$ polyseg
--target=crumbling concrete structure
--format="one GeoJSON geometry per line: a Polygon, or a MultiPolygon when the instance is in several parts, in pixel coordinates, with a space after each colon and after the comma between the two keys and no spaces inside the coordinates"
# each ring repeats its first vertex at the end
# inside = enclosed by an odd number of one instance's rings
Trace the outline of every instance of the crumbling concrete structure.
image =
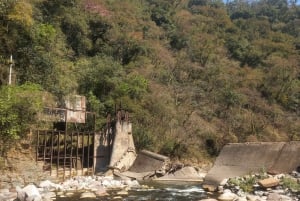
{"type": "Polygon", "coordinates": [[[222,150],[220,154],[217,158],[213,167],[208,173],[205,178],[204,185],[218,186],[223,179],[232,177],[245,175],[251,173],[263,171],[267,171],[274,174],[279,173],[289,173],[292,171],[297,169],[300,165],[300,141],[295,141],[291,142],[268,142],[246,143],[234,143],[226,145],[222,150]]]}

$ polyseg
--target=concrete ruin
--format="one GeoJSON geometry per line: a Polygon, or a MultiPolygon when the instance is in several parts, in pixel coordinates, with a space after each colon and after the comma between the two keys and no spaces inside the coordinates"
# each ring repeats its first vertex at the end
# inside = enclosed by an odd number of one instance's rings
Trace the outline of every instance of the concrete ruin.
{"type": "Polygon", "coordinates": [[[293,141],[291,142],[269,142],[247,143],[235,143],[229,144],[224,147],[219,155],[216,160],[214,166],[210,170],[206,176],[204,181],[204,185],[211,186],[218,186],[223,179],[227,178],[231,178],[237,176],[242,176],[251,173],[259,172],[264,171],[275,174],[280,173],[289,173],[297,169],[300,165],[300,141],[293,141]]]}
{"type": "Polygon", "coordinates": [[[115,175],[122,177],[126,177],[138,179],[144,179],[159,173],[164,174],[170,162],[169,158],[149,151],[143,150],[137,154],[135,148],[134,141],[132,133],[132,123],[123,115],[124,118],[122,118],[122,114],[118,114],[116,120],[110,127],[106,133],[98,135],[96,137],[94,149],[95,157],[95,174],[100,173],[105,171],[108,169],[112,170],[115,175]]]}
{"type": "Polygon", "coordinates": [[[115,169],[117,169],[121,171],[125,171],[129,169],[131,167],[137,156],[135,147],[132,134],[132,125],[130,122],[126,121],[117,121],[115,127],[115,134],[114,139],[112,143],[112,147],[111,152],[109,167],[115,169]]]}

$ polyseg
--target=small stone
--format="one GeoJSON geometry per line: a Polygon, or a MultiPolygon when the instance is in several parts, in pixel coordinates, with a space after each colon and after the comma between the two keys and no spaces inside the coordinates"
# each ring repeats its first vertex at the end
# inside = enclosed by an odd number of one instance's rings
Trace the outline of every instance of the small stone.
{"type": "Polygon", "coordinates": [[[280,195],[280,201],[292,201],[293,199],[285,195],[280,195]]]}
{"type": "Polygon", "coordinates": [[[275,193],[270,193],[267,198],[268,201],[280,201],[281,197],[279,194],[275,193]]]}
{"type": "Polygon", "coordinates": [[[218,200],[210,198],[206,198],[208,199],[202,199],[198,201],[218,201],[218,200]]]}
{"type": "Polygon", "coordinates": [[[228,181],[228,179],[223,179],[220,183],[221,186],[224,186],[228,181]]]}
{"type": "Polygon", "coordinates": [[[74,193],[72,192],[68,192],[64,194],[66,195],[64,196],[70,197],[74,195],[74,193]]]}
{"type": "Polygon", "coordinates": [[[259,196],[251,195],[247,195],[246,197],[248,201],[255,201],[260,200],[260,197],[259,196]]]}
{"type": "Polygon", "coordinates": [[[56,196],[57,195],[53,192],[49,192],[45,194],[42,196],[44,199],[52,198],[55,198],[56,196]]]}
{"type": "Polygon", "coordinates": [[[120,196],[116,196],[112,198],[115,200],[122,200],[122,197],[120,196]]]}
{"type": "Polygon", "coordinates": [[[94,193],[98,196],[104,197],[102,196],[108,196],[109,195],[104,188],[101,188],[99,189],[94,193]]]}
{"type": "Polygon", "coordinates": [[[264,192],[262,191],[254,191],[254,194],[259,196],[263,196],[264,194],[264,192]]]}
{"type": "Polygon", "coordinates": [[[265,188],[274,187],[279,185],[279,180],[274,178],[268,178],[266,179],[260,180],[258,183],[263,187],[265,188]]]}
{"type": "Polygon", "coordinates": [[[218,199],[222,201],[231,201],[237,199],[237,195],[231,192],[225,192],[219,196],[218,199]]]}
{"type": "Polygon", "coordinates": [[[285,174],[278,174],[273,177],[279,180],[284,178],[285,176],[285,174]]]}
{"type": "Polygon", "coordinates": [[[80,199],[87,198],[96,198],[96,195],[93,193],[89,192],[85,192],[81,194],[80,199]]]}
{"type": "Polygon", "coordinates": [[[217,189],[217,187],[213,185],[205,184],[201,187],[205,190],[211,192],[215,192],[217,189]]]}
{"type": "Polygon", "coordinates": [[[245,197],[240,197],[235,201],[247,201],[247,198],[245,197]]]}
{"type": "Polygon", "coordinates": [[[219,193],[223,193],[224,187],[222,186],[218,186],[218,191],[219,193]]]}
{"type": "Polygon", "coordinates": [[[128,195],[128,192],[123,190],[124,191],[121,191],[117,192],[117,195],[128,195]]]}
{"type": "Polygon", "coordinates": [[[284,194],[286,192],[282,189],[277,189],[279,190],[273,190],[270,192],[280,194],[284,194]]]}

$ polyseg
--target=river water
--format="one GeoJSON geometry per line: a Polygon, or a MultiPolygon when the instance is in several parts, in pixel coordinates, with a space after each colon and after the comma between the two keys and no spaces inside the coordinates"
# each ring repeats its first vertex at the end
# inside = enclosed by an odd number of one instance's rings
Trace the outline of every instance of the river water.
{"type": "Polygon", "coordinates": [[[133,201],[197,201],[208,197],[205,191],[201,187],[200,182],[196,183],[186,182],[188,183],[180,182],[150,182],[146,183],[141,183],[150,187],[147,189],[142,188],[140,189],[133,189],[128,191],[128,195],[122,195],[122,199],[117,195],[117,191],[107,191],[110,195],[106,197],[102,197],[91,199],[92,198],[86,199],[79,199],[80,194],[76,195],[76,194],[72,197],[57,198],[56,201],[97,201],[108,201],[112,200],[133,201]]]}

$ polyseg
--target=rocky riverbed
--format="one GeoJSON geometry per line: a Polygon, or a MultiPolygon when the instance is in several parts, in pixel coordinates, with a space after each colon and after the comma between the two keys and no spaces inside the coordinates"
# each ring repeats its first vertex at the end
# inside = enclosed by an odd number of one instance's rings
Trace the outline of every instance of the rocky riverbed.
{"type": "Polygon", "coordinates": [[[205,199],[201,201],[214,201],[218,200],[223,201],[278,201],[295,201],[300,200],[300,172],[294,171],[290,174],[282,174],[272,175],[265,173],[247,175],[243,177],[237,177],[223,180],[218,187],[217,190],[219,194],[218,199],[205,199]]]}
{"type": "Polygon", "coordinates": [[[18,186],[14,189],[0,189],[0,201],[12,201],[16,200],[25,201],[49,201],[54,200],[58,197],[72,196],[76,193],[80,193],[80,198],[90,198],[103,197],[108,195],[108,191],[113,189],[118,191],[117,195],[119,196],[128,194],[128,190],[135,188],[147,188],[146,186],[142,186],[135,180],[117,180],[110,176],[89,176],[85,177],[81,176],[80,177],[76,177],[57,184],[47,180],[41,182],[37,185],[33,184],[30,184],[22,188],[18,186]]]}
{"type": "MultiPolygon", "coordinates": [[[[144,191],[152,191],[151,187],[145,185],[141,185],[138,181],[127,179],[116,179],[111,176],[91,176],[83,177],[81,176],[72,178],[60,183],[54,183],[48,180],[43,181],[36,185],[30,184],[22,188],[17,186],[15,189],[0,189],[0,201],[14,201],[18,200],[23,201],[50,201],[67,197],[74,197],[76,194],[76,199],[95,199],[112,200],[110,199],[123,200],[127,197],[129,192],[133,190],[144,191]]],[[[203,191],[198,200],[207,201],[275,201],[295,201],[300,200],[300,173],[295,171],[291,174],[285,174],[271,175],[264,173],[248,175],[241,177],[236,177],[222,181],[217,192],[212,193],[203,191]]],[[[200,187],[197,191],[202,191],[200,187]]]]}

